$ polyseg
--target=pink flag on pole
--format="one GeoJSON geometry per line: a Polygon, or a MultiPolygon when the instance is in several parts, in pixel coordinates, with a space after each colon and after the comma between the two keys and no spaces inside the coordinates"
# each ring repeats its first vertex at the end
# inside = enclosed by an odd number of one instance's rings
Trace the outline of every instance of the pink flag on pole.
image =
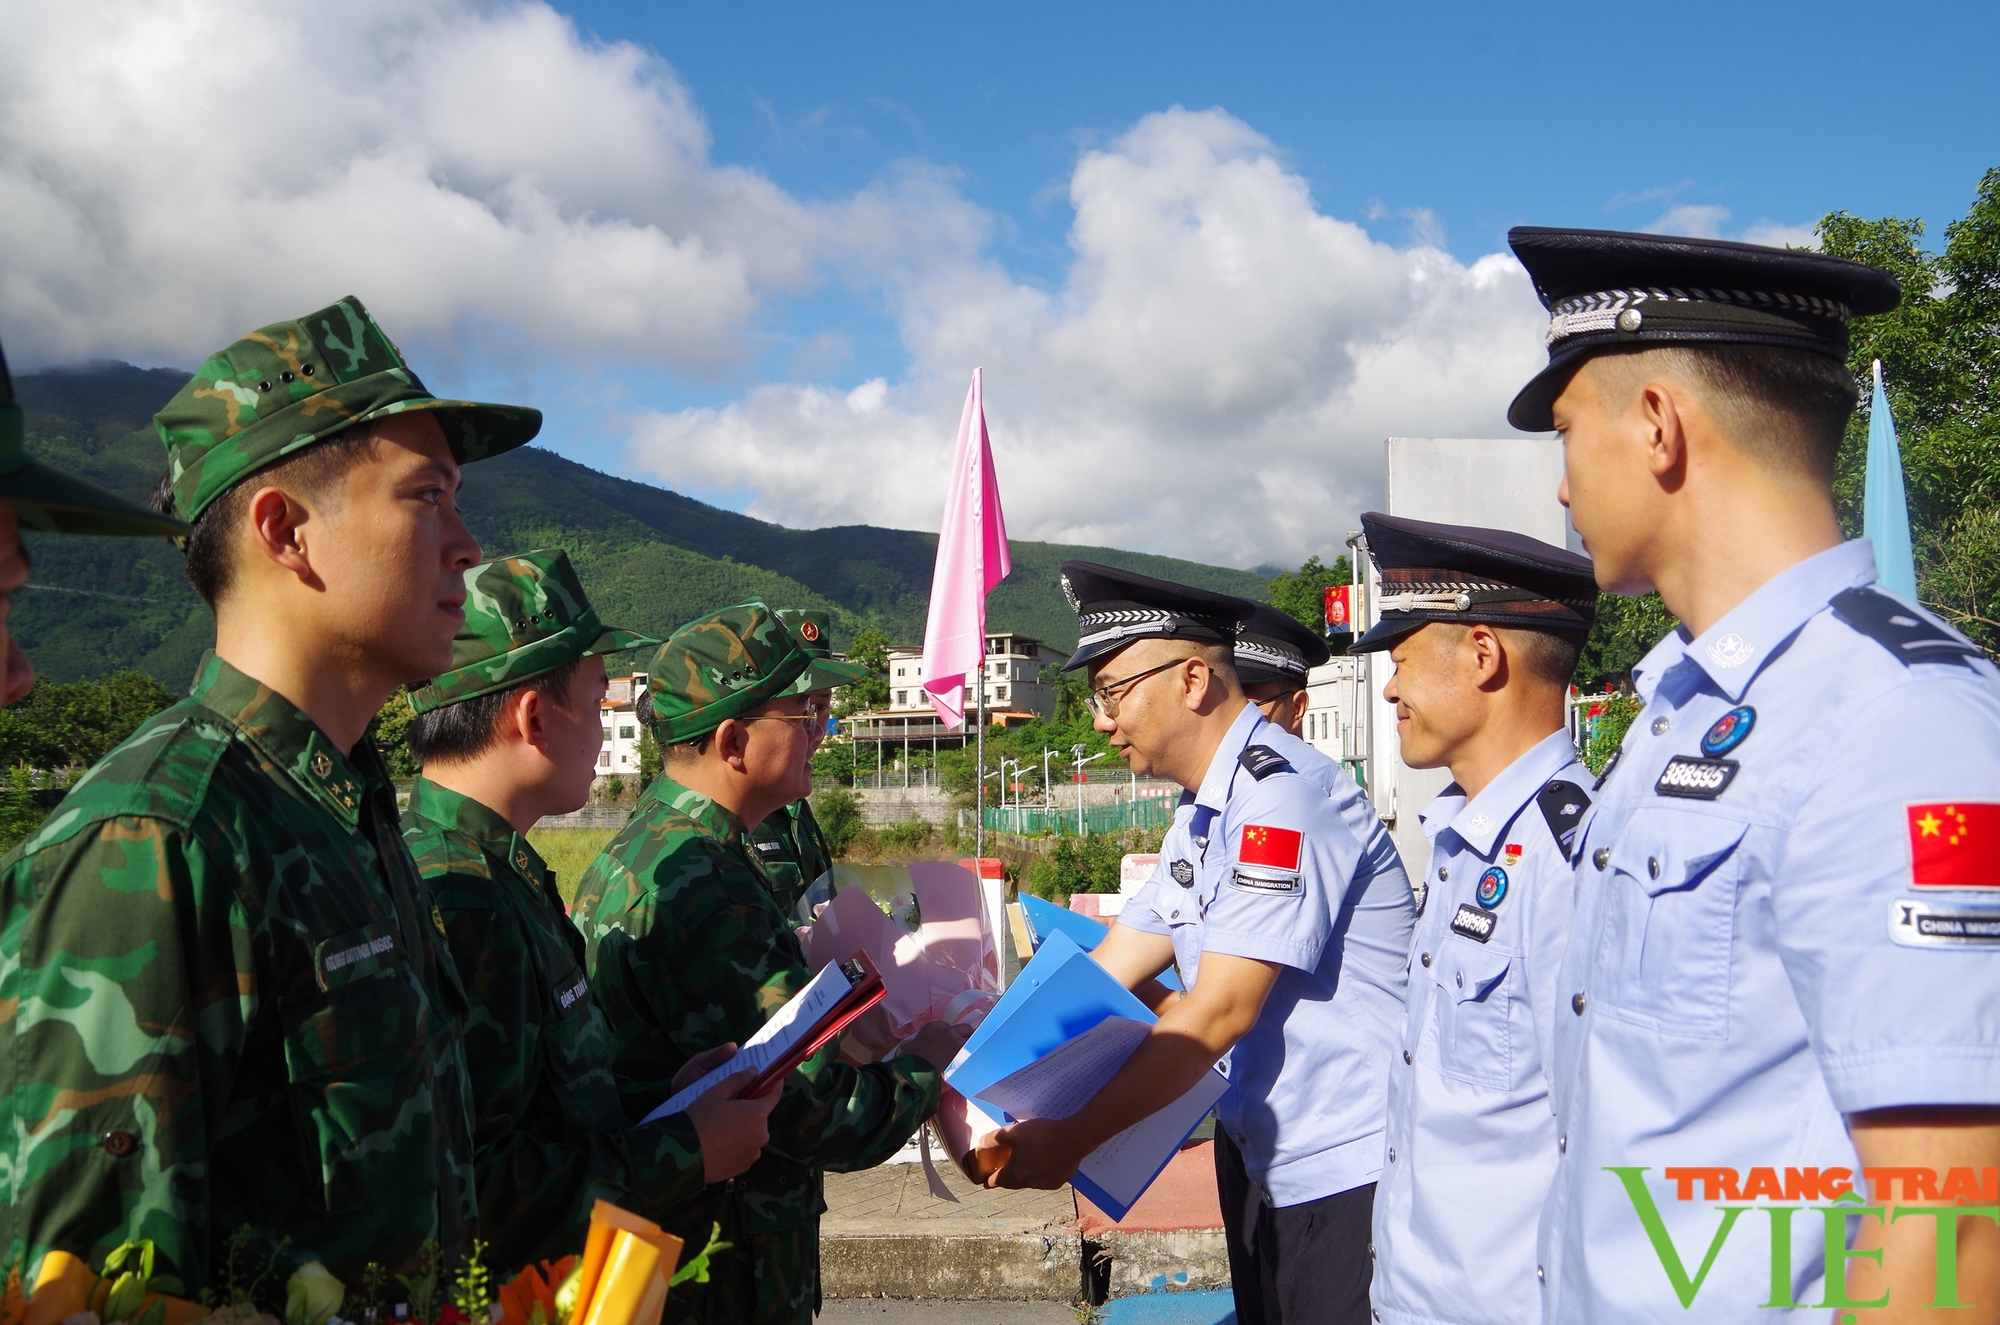
{"type": "Polygon", "coordinates": [[[1011,572],[1011,562],[983,407],[981,368],[974,368],[959,428],[955,455],[940,532],[926,630],[923,661],[924,690],[941,719],[951,729],[963,725],[965,680],[983,666],[985,653],[985,603],[988,592],[1011,572]]]}

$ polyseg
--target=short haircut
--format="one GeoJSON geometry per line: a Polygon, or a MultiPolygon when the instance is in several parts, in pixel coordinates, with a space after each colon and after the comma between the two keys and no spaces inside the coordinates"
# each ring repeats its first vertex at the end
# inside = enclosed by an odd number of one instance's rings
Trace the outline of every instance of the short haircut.
{"type": "Polygon", "coordinates": [[[663,749],[663,763],[684,765],[705,756],[711,745],[715,732],[712,730],[684,741],[665,745],[663,749]]]}
{"type": "MultiPolygon", "coordinates": [[[[375,457],[375,435],[372,425],[362,424],[251,474],[216,498],[193,523],[193,531],[185,545],[185,576],[212,611],[231,586],[235,576],[236,537],[247,514],[251,497],[263,487],[278,487],[308,501],[322,500],[335,491],[350,470],[375,457]]],[[[156,510],[174,514],[172,479],[170,470],[157,481],[149,502],[156,510]]]]}
{"type": "Polygon", "coordinates": [[[1687,381],[1703,392],[1717,419],[1738,448],[1764,464],[1801,471],[1830,484],[1846,426],[1858,404],[1858,384],[1843,364],[1815,352],[1775,346],[1749,345],[1671,345],[1600,355],[1627,360],[1619,377],[1628,392],[1635,392],[1646,377],[1664,375],[1687,381]]]}
{"type": "Polygon", "coordinates": [[[1583,632],[1494,626],[1515,664],[1534,679],[1566,689],[1572,681],[1586,636],[1583,632]]]}
{"type": "Polygon", "coordinates": [[[509,687],[432,709],[413,718],[407,730],[406,743],[419,764],[464,762],[479,757],[495,744],[502,714],[520,691],[532,689],[554,705],[568,706],[574,679],[582,659],[574,659],[552,671],[509,687]]]}

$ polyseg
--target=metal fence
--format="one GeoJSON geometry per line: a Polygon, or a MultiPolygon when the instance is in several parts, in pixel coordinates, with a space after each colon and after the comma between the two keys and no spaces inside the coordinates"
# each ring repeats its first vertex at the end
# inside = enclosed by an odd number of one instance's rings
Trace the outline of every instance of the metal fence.
{"type": "Polygon", "coordinates": [[[1056,834],[1107,834],[1142,828],[1165,828],[1172,823],[1176,799],[1163,797],[1144,797],[1138,799],[1082,808],[1010,807],[985,807],[984,820],[986,830],[1028,836],[1056,834]]]}

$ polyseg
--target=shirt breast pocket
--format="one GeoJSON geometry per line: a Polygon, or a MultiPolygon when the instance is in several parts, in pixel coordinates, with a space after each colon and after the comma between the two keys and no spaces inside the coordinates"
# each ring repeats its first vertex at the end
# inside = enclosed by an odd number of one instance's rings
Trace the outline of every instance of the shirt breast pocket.
{"type": "Polygon", "coordinates": [[[1511,954],[1451,935],[1442,944],[1430,971],[1440,991],[1433,1005],[1438,1009],[1440,1070],[1448,1077],[1478,1085],[1507,1089],[1512,1083],[1511,1058],[1511,954]]]}
{"type": "Polygon", "coordinates": [[[355,1210],[396,1186],[413,1160],[430,1168],[434,1103],[430,1100],[428,1017],[434,1014],[390,926],[380,925],[319,945],[325,989],[280,1000],[286,1066],[297,1118],[308,1149],[320,1166],[326,1210],[337,1213],[355,1210]],[[373,948],[366,961],[338,962],[364,942],[373,948]]]}
{"type": "Polygon", "coordinates": [[[1737,894],[1742,875],[1744,822],[1663,806],[1636,812],[1611,850],[1605,883],[1609,890],[1598,978],[1606,1007],[1621,1018],[1669,1034],[1699,1038],[1726,1039],[1737,894]]]}

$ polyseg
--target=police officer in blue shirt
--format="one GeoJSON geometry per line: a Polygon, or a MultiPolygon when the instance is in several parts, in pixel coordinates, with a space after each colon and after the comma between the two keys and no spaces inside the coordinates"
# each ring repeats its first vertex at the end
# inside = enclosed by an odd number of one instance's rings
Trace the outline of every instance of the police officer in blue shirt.
{"type": "Polygon", "coordinates": [[[1287,613],[1266,603],[1248,603],[1249,612],[1239,629],[1234,650],[1235,667],[1245,695],[1272,724],[1294,736],[1301,736],[1309,701],[1308,680],[1311,669],[1324,665],[1332,655],[1326,639],[1287,613]]]}
{"type": "Polygon", "coordinates": [[[1064,564],[1064,584],[1079,612],[1080,645],[1065,670],[1089,667],[1096,724],[1136,773],[1170,778],[1187,789],[1162,848],[1160,866],[1093,955],[1162,1015],[1154,1031],[1095,1098],[1068,1119],[1027,1121],[1000,1130],[995,1141],[1013,1147],[997,1185],[1055,1188],[1098,1145],[1187,1091],[1225,1054],[1230,1087],[1218,1105],[1217,1151],[1239,1323],[1359,1322],[1367,1320],[1368,1232],[1374,1181],[1380,1172],[1387,1065],[1401,1010],[1414,901],[1389,835],[1353,781],[1339,766],[1267,720],[1244,696],[1232,661],[1237,627],[1251,605],[1237,599],[1083,562],[1064,564]],[[1153,979],[1177,963],[1186,995],[1171,995],[1153,979]],[[1261,1199],[1232,1203],[1226,1192],[1232,1177],[1261,1199]]]}
{"type": "Polygon", "coordinates": [[[1566,501],[1604,588],[1629,595],[1656,588],[1680,623],[1634,670],[1643,709],[1601,780],[1583,844],[1554,1083],[1560,1157],[1540,1230],[1546,1318],[1552,1322],[1847,1320],[1913,1319],[1956,1294],[1990,1320],[2000,1308],[2000,1235],[1979,1179],[2000,1162],[2000,677],[1976,647],[1916,604],[1878,587],[1870,544],[1843,540],[1829,489],[1836,451],[1858,394],[1845,365],[1849,318],[1893,309],[1900,291],[1887,273],[1821,256],[1719,241],[1519,228],[1509,238],[1552,312],[1549,365],[1512,403],[1515,426],[1563,433],[1566,501]],[[1864,1171],[1915,1169],[1895,1184],[1864,1171]]]}
{"type": "Polygon", "coordinates": [[[1421,882],[1406,1014],[1387,1089],[1387,1164],[1374,1201],[1375,1319],[1394,1325],[1529,1325],[1540,1317],[1535,1228],[1559,1152],[1546,1075],[1558,1016],[1570,1016],[1558,979],[1573,910],[1572,852],[1591,803],[1566,725],[1566,691],[1596,609],[1597,591],[1588,559],[1513,532],[1451,526],[1369,513],[1360,518],[1381,579],[1379,620],[1349,651],[1389,651],[1396,668],[1383,693],[1396,707],[1402,761],[1414,768],[1449,767],[1453,780],[1420,816],[1432,853],[1421,882]]]}

